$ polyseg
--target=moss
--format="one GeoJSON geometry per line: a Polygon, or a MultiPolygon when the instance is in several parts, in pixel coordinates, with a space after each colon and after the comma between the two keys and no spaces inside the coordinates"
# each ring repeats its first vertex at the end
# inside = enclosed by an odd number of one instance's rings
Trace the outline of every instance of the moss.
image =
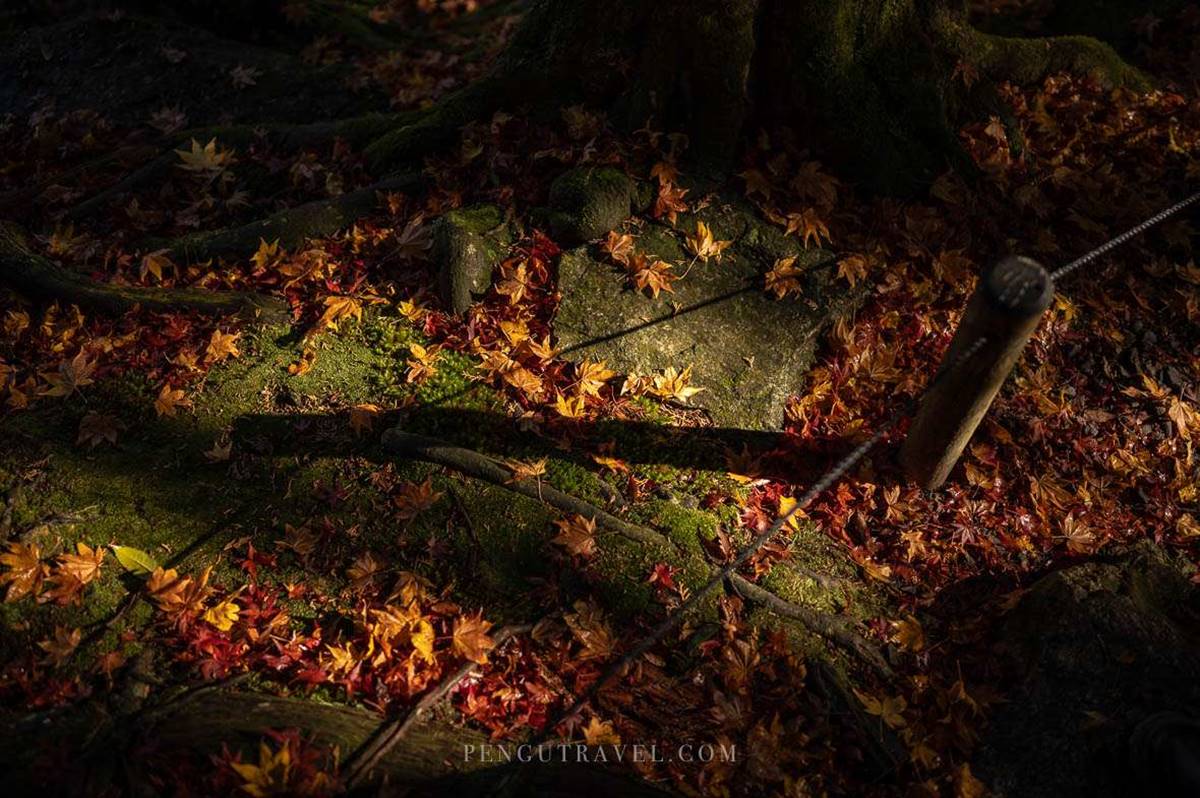
{"type": "Polygon", "coordinates": [[[580,167],[565,172],[552,182],[549,192],[551,230],[557,240],[568,246],[595,239],[616,228],[629,217],[638,194],[633,182],[625,173],[610,167],[580,167]]]}
{"type": "Polygon", "coordinates": [[[471,304],[485,293],[490,285],[493,271],[508,253],[513,236],[500,210],[491,204],[451,211],[439,218],[433,226],[431,257],[439,272],[439,292],[444,303],[457,313],[464,312],[471,304]]]}
{"type": "Polygon", "coordinates": [[[702,542],[714,539],[717,535],[719,525],[717,519],[711,514],[701,510],[692,509],[664,500],[651,500],[638,507],[636,514],[644,519],[647,524],[660,531],[685,550],[697,555],[703,555],[702,542]]]}

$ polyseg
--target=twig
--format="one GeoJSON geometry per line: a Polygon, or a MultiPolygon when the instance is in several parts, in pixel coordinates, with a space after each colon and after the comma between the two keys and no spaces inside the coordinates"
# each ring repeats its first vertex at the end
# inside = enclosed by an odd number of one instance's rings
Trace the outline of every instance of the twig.
{"type": "MultiPolygon", "coordinates": [[[[352,790],[363,783],[378,764],[421,718],[422,714],[431,710],[462,680],[468,678],[477,666],[475,662],[467,662],[440,682],[437,687],[424,695],[421,699],[405,716],[396,718],[380,728],[379,732],[355,752],[345,763],[344,780],[347,790],[352,790]]],[[[504,626],[493,637],[496,649],[512,637],[529,632],[533,627],[532,623],[504,626]]]]}

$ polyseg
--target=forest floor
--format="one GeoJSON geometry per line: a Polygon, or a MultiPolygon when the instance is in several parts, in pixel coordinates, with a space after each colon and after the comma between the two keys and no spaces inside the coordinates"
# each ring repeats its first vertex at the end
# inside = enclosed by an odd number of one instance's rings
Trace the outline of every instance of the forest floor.
{"type": "MultiPolygon", "coordinates": [[[[1113,675],[1069,666],[1084,632],[1058,628],[1063,673],[1110,680],[1075,692],[1031,677],[1015,650],[1100,590],[1121,597],[1158,676],[1186,671],[1194,633],[1170,631],[1197,606],[1193,582],[1200,549],[1200,269],[1193,260],[1194,226],[1186,215],[1061,286],[1045,322],[946,486],[931,492],[907,484],[894,460],[904,426],[801,514],[742,572],[808,619],[786,618],[749,594],[715,597],[563,727],[546,729],[612,663],[930,379],[982,267],[1013,250],[1058,266],[1191,192],[1200,180],[1200,10],[1137,23],[1131,56],[1161,87],[1146,93],[1107,90],[1087,77],[1057,75],[1036,86],[1001,88],[1013,120],[978,119],[960,137],[981,173],[971,181],[947,172],[925,196],[904,201],[863,196],[785,130],[755,135],[731,186],[713,187],[678,170],[685,141],[648,128],[623,137],[598,112],[574,106],[549,119],[506,108],[381,191],[354,136],[298,145],[294,125],[423,107],[480,75],[519,21],[519,2],[430,2],[377,4],[295,2],[275,29],[233,18],[220,29],[131,13],[0,18],[0,185],[0,218],[21,223],[37,253],[107,284],[264,292],[287,303],[285,317],[135,309],[117,316],[0,292],[0,579],[8,593],[0,609],[1,746],[23,785],[85,783],[92,794],[327,794],[380,776],[402,785],[476,772],[468,792],[496,782],[496,762],[463,752],[547,732],[592,745],[655,744],[668,760],[633,764],[640,781],[683,793],[980,795],[1036,761],[1040,780],[1102,778],[1064,755],[1057,775],[1029,740],[1077,735],[1088,752],[1109,751],[1152,709],[1200,700],[1192,690],[1112,704],[1113,675]],[[509,232],[490,289],[462,315],[439,299],[434,239],[446,213],[482,206],[509,232]],[[555,177],[578,168],[617,168],[649,194],[640,209],[584,245],[554,239],[543,212],[555,177]],[[369,208],[320,235],[254,240],[242,251],[197,258],[169,242],[369,188],[369,208]],[[620,344],[585,352],[584,339],[721,294],[728,273],[752,275],[757,287],[736,312],[680,315],[660,340],[710,339],[668,352],[620,344]],[[381,435],[390,428],[437,438],[485,457],[508,478],[487,481],[398,453],[381,435]],[[446,697],[374,760],[368,739],[445,686],[446,697]],[[571,495],[653,536],[639,538],[547,502],[543,487],[571,495]],[[152,179],[104,191],[167,153],[152,179]],[[715,745],[713,762],[685,761],[682,745],[715,745]],[[821,634],[830,621],[864,648],[821,634]]],[[[631,790],[630,773],[591,765],[532,777],[571,793],[631,790]]],[[[1134,674],[1141,651],[1112,651],[1108,666],[1134,674]]]]}

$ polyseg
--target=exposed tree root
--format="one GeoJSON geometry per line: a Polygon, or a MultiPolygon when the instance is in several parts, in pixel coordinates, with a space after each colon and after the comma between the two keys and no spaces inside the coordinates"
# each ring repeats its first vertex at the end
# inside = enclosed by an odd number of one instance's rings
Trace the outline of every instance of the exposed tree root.
{"type": "Polygon", "coordinates": [[[146,241],[141,245],[145,250],[167,249],[171,256],[184,262],[195,262],[223,255],[234,256],[252,253],[261,240],[277,241],[287,249],[303,243],[305,239],[329,235],[352,224],[355,220],[370,213],[378,205],[380,192],[411,190],[420,184],[420,174],[413,174],[388,179],[328,200],[315,201],[281,211],[259,221],[233,228],[201,232],[166,242],[146,241]]]}
{"type": "Polygon", "coordinates": [[[203,144],[213,138],[225,146],[244,147],[264,136],[276,136],[284,149],[297,150],[340,138],[355,146],[360,146],[421,116],[420,112],[388,114],[371,114],[339,120],[296,125],[284,124],[220,126],[187,130],[175,135],[159,154],[114,184],[76,205],[65,214],[67,219],[80,220],[95,214],[116,198],[135,189],[163,181],[172,174],[181,161],[174,150],[185,147],[193,138],[203,144]]]}
{"type": "MultiPolygon", "coordinates": [[[[395,454],[441,465],[541,501],[566,512],[575,513],[594,520],[597,525],[633,541],[658,546],[674,546],[667,538],[654,530],[626,522],[587,502],[531,480],[513,481],[511,471],[485,455],[432,438],[390,429],[383,434],[382,443],[385,449],[395,454]]],[[[854,656],[882,677],[891,678],[894,674],[876,647],[854,631],[851,621],[792,603],[763,588],[734,575],[733,581],[735,588],[751,601],[761,605],[783,617],[796,621],[808,631],[833,643],[854,656]]]]}
{"type": "MultiPolygon", "coordinates": [[[[441,681],[438,686],[428,692],[403,716],[384,725],[367,741],[346,760],[342,772],[344,784],[348,789],[353,790],[368,780],[380,763],[390,752],[422,719],[425,714],[431,712],[453,688],[477,669],[478,664],[468,661],[441,681]]],[[[530,624],[505,626],[491,636],[497,648],[511,638],[531,631],[534,625],[530,624]]]]}
{"type": "Polygon", "coordinates": [[[23,230],[14,224],[0,222],[0,282],[33,299],[71,303],[96,311],[119,314],[138,306],[155,311],[193,310],[209,314],[227,315],[246,312],[282,315],[286,307],[279,300],[254,294],[186,289],[157,289],[101,284],[63,267],[31,250],[23,230]]]}
{"type": "Polygon", "coordinates": [[[659,545],[671,545],[666,538],[651,530],[625,521],[589,503],[544,484],[529,479],[514,481],[512,471],[485,455],[437,439],[391,429],[384,433],[382,443],[385,449],[394,454],[441,465],[543,502],[564,512],[583,515],[593,519],[600,526],[634,541],[659,545]]]}
{"type": "Polygon", "coordinates": [[[364,151],[369,166],[376,175],[407,167],[431,152],[456,142],[460,129],[470,122],[484,118],[507,103],[513,96],[513,90],[517,84],[506,72],[485,76],[443,99],[416,118],[396,126],[370,143],[364,151]]]}
{"type": "Polygon", "coordinates": [[[735,573],[731,578],[734,588],[744,597],[754,603],[760,604],[778,615],[798,621],[807,629],[848,651],[852,652],[881,676],[888,679],[894,677],[893,671],[881,655],[878,649],[853,630],[852,624],[843,617],[822,613],[786,600],[766,589],[747,580],[735,573]]]}

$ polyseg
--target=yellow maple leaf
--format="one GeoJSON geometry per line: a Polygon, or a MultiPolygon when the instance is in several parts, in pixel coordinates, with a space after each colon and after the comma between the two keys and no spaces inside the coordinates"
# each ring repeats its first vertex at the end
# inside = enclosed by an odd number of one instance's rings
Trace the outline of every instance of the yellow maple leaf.
{"type": "Polygon", "coordinates": [[[381,415],[381,409],[376,405],[369,403],[356,404],[350,408],[349,417],[350,428],[356,435],[360,435],[373,429],[375,419],[381,415]]]}
{"type": "Polygon", "coordinates": [[[844,279],[852,288],[856,285],[858,281],[866,277],[868,265],[866,259],[858,255],[849,256],[838,261],[838,277],[844,279]]]}
{"type": "Polygon", "coordinates": [[[893,631],[891,639],[907,651],[918,652],[924,649],[926,642],[924,630],[920,623],[914,616],[907,615],[900,620],[892,622],[893,631]]]}
{"type": "Polygon", "coordinates": [[[231,599],[225,599],[207,610],[202,616],[203,620],[222,632],[228,632],[240,616],[240,607],[231,599]]]}
{"type": "Polygon", "coordinates": [[[545,458],[530,462],[524,462],[517,460],[506,460],[505,464],[512,472],[512,476],[509,481],[511,483],[529,479],[536,479],[546,474],[546,466],[547,460],[545,458]]]}
{"type": "Polygon", "coordinates": [[[393,498],[393,502],[398,510],[398,516],[403,520],[410,520],[425,511],[433,507],[444,494],[433,489],[431,478],[427,478],[421,483],[405,482],[393,498]]]}
{"type": "Polygon", "coordinates": [[[594,716],[583,730],[586,744],[590,746],[617,745],[621,744],[621,738],[615,731],[611,722],[601,720],[594,716]]]}
{"type": "Polygon", "coordinates": [[[633,255],[634,237],[629,234],[621,234],[614,231],[610,231],[601,247],[614,261],[626,266],[633,255]]]}
{"type": "Polygon", "coordinates": [[[526,263],[522,261],[514,267],[501,263],[501,278],[496,285],[496,292],[508,297],[509,305],[515,305],[523,299],[532,285],[527,269],[526,263]]]}
{"type": "Polygon", "coordinates": [[[558,414],[563,417],[573,419],[584,417],[586,412],[585,407],[585,401],[583,396],[578,396],[569,398],[558,392],[555,402],[555,409],[558,414]]]}
{"type": "Polygon", "coordinates": [[[8,584],[5,602],[14,602],[28,595],[36,595],[45,577],[46,570],[40,559],[41,555],[40,550],[36,544],[14,541],[7,543],[7,551],[0,555],[0,563],[5,569],[0,575],[0,585],[8,584]]]}
{"type": "Polygon", "coordinates": [[[428,348],[414,342],[410,347],[410,356],[406,362],[408,369],[406,376],[406,383],[417,383],[422,382],[437,373],[435,364],[439,357],[439,350],[437,346],[428,348]]]}
{"type": "Polygon", "coordinates": [[[822,240],[831,241],[830,231],[823,221],[818,217],[816,209],[808,208],[800,212],[795,212],[787,214],[786,234],[796,233],[800,235],[805,248],[809,247],[810,241],[814,242],[819,246],[822,240]]]}
{"type": "Polygon", "coordinates": [[[592,460],[603,468],[606,468],[618,473],[624,472],[626,473],[630,472],[630,466],[624,461],[615,457],[604,455],[592,455],[592,460]]]}
{"type": "Polygon", "coordinates": [[[160,417],[174,417],[177,409],[183,407],[189,407],[193,404],[190,399],[185,398],[183,390],[171,388],[170,384],[164,384],[154,404],[156,414],[160,417]]]}
{"type": "Polygon", "coordinates": [[[169,250],[161,249],[146,254],[142,258],[140,268],[140,277],[145,278],[147,274],[152,274],[160,283],[164,278],[164,272],[175,268],[174,264],[168,256],[169,250]]]}
{"type": "Polygon", "coordinates": [[[256,272],[264,271],[273,263],[285,253],[281,252],[278,238],[269,244],[265,239],[260,238],[260,243],[255,253],[250,259],[253,264],[256,272]]]}
{"type": "Polygon", "coordinates": [[[605,361],[593,362],[586,359],[577,366],[579,391],[584,395],[599,397],[599,391],[607,381],[616,376],[615,372],[607,369],[605,361]]]}
{"type": "Polygon", "coordinates": [[[324,301],[324,310],[316,325],[318,329],[338,328],[342,319],[353,318],[361,322],[363,309],[360,301],[352,296],[339,295],[326,297],[324,301]]]}
{"type": "Polygon", "coordinates": [[[720,262],[724,250],[731,245],[732,241],[728,240],[715,240],[711,230],[705,222],[697,221],[695,235],[685,237],[685,246],[695,257],[703,262],[707,263],[710,258],[720,262]]]}
{"type": "Polygon", "coordinates": [[[72,395],[80,388],[94,383],[93,376],[97,365],[95,361],[88,359],[87,354],[84,350],[80,350],[70,361],[62,361],[57,372],[43,373],[43,377],[49,386],[41,391],[41,395],[49,397],[64,397],[72,395]]]}
{"type": "Polygon", "coordinates": [[[905,727],[907,724],[902,714],[907,707],[907,702],[903,696],[877,698],[856,689],[852,690],[862,703],[865,710],[870,714],[880,717],[890,728],[897,729],[905,727]]]}
{"type": "Polygon", "coordinates": [[[801,293],[802,287],[800,281],[803,271],[795,266],[797,258],[793,256],[776,260],[771,270],[765,274],[765,288],[775,294],[776,298],[780,299],[789,293],[801,293]]]}
{"type": "Polygon", "coordinates": [[[495,647],[496,643],[488,634],[493,623],[482,619],[482,613],[469,616],[460,616],[455,619],[452,632],[452,647],[457,654],[470,661],[480,664],[486,664],[488,653],[495,647]]]}
{"type": "Polygon", "coordinates": [[[657,298],[661,291],[673,292],[672,283],[681,277],[671,271],[672,265],[659,259],[649,263],[644,255],[639,254],[633,257],[627,265],[628,274],[633,283],[636,290],[640,291],[649,290],[653,298],[657,298]]]}
{"type": "Polygon", "coordinates": [[[237,347],[237,341],[241,334],[240,332],[230,333],[224,333],[214,328],[206,349],[204,359],[210,365],[218,363],[229,358],[236,358],[240,356],[240,352],[237,347]]]}
{"type": "Polygon", "coordinates": [[[68,573],[85,585],[94,580],[98,575],[107,552],[104,548],[94,549],[82,542],[77,542],[76,547],[77,554],[63,554],[58,557],[59,566],[64,572],[68,573]]]}
{"type": "Polygon", "coordinates": [[[692,368],[689,364],[681,373],[673,365],[664,370],[662,374],[653,377],[650,392],[655,396],[666,401],[677,401],[685,404],[693,395],[705,390],[702,388],[690,386],[692,368]]]}
{"type": "Polygon", "coordinates": [[[802,530],[801,521],[808,517],[804,511],[796,508],[797,502],[794,497],[786,496],[780,496],[779,501],[779,517],[787,517],[785,525],[793,530],[798,532],[802,530]]]}
{"type": "Polygon", "coordinates": [[[230,767],[245,781],[239,788],[254,798],[262,798],[292,794],[293,763],[290,744],[284,741],[278,751],[274,751],[264,742],[260,744],[258,764],[231,762],[230,767]]]}
{"type": "Polygon", "coordinates": [[[178,166],[183,170],[196,173],[215,172],[221,171],[233,163],[233,152],[228,150],[222,150],[218,147],[215,137],[206,144],[202,146],[194,137],[191,141],[190,150],[175,150],[182,162],[178,166]]]}

